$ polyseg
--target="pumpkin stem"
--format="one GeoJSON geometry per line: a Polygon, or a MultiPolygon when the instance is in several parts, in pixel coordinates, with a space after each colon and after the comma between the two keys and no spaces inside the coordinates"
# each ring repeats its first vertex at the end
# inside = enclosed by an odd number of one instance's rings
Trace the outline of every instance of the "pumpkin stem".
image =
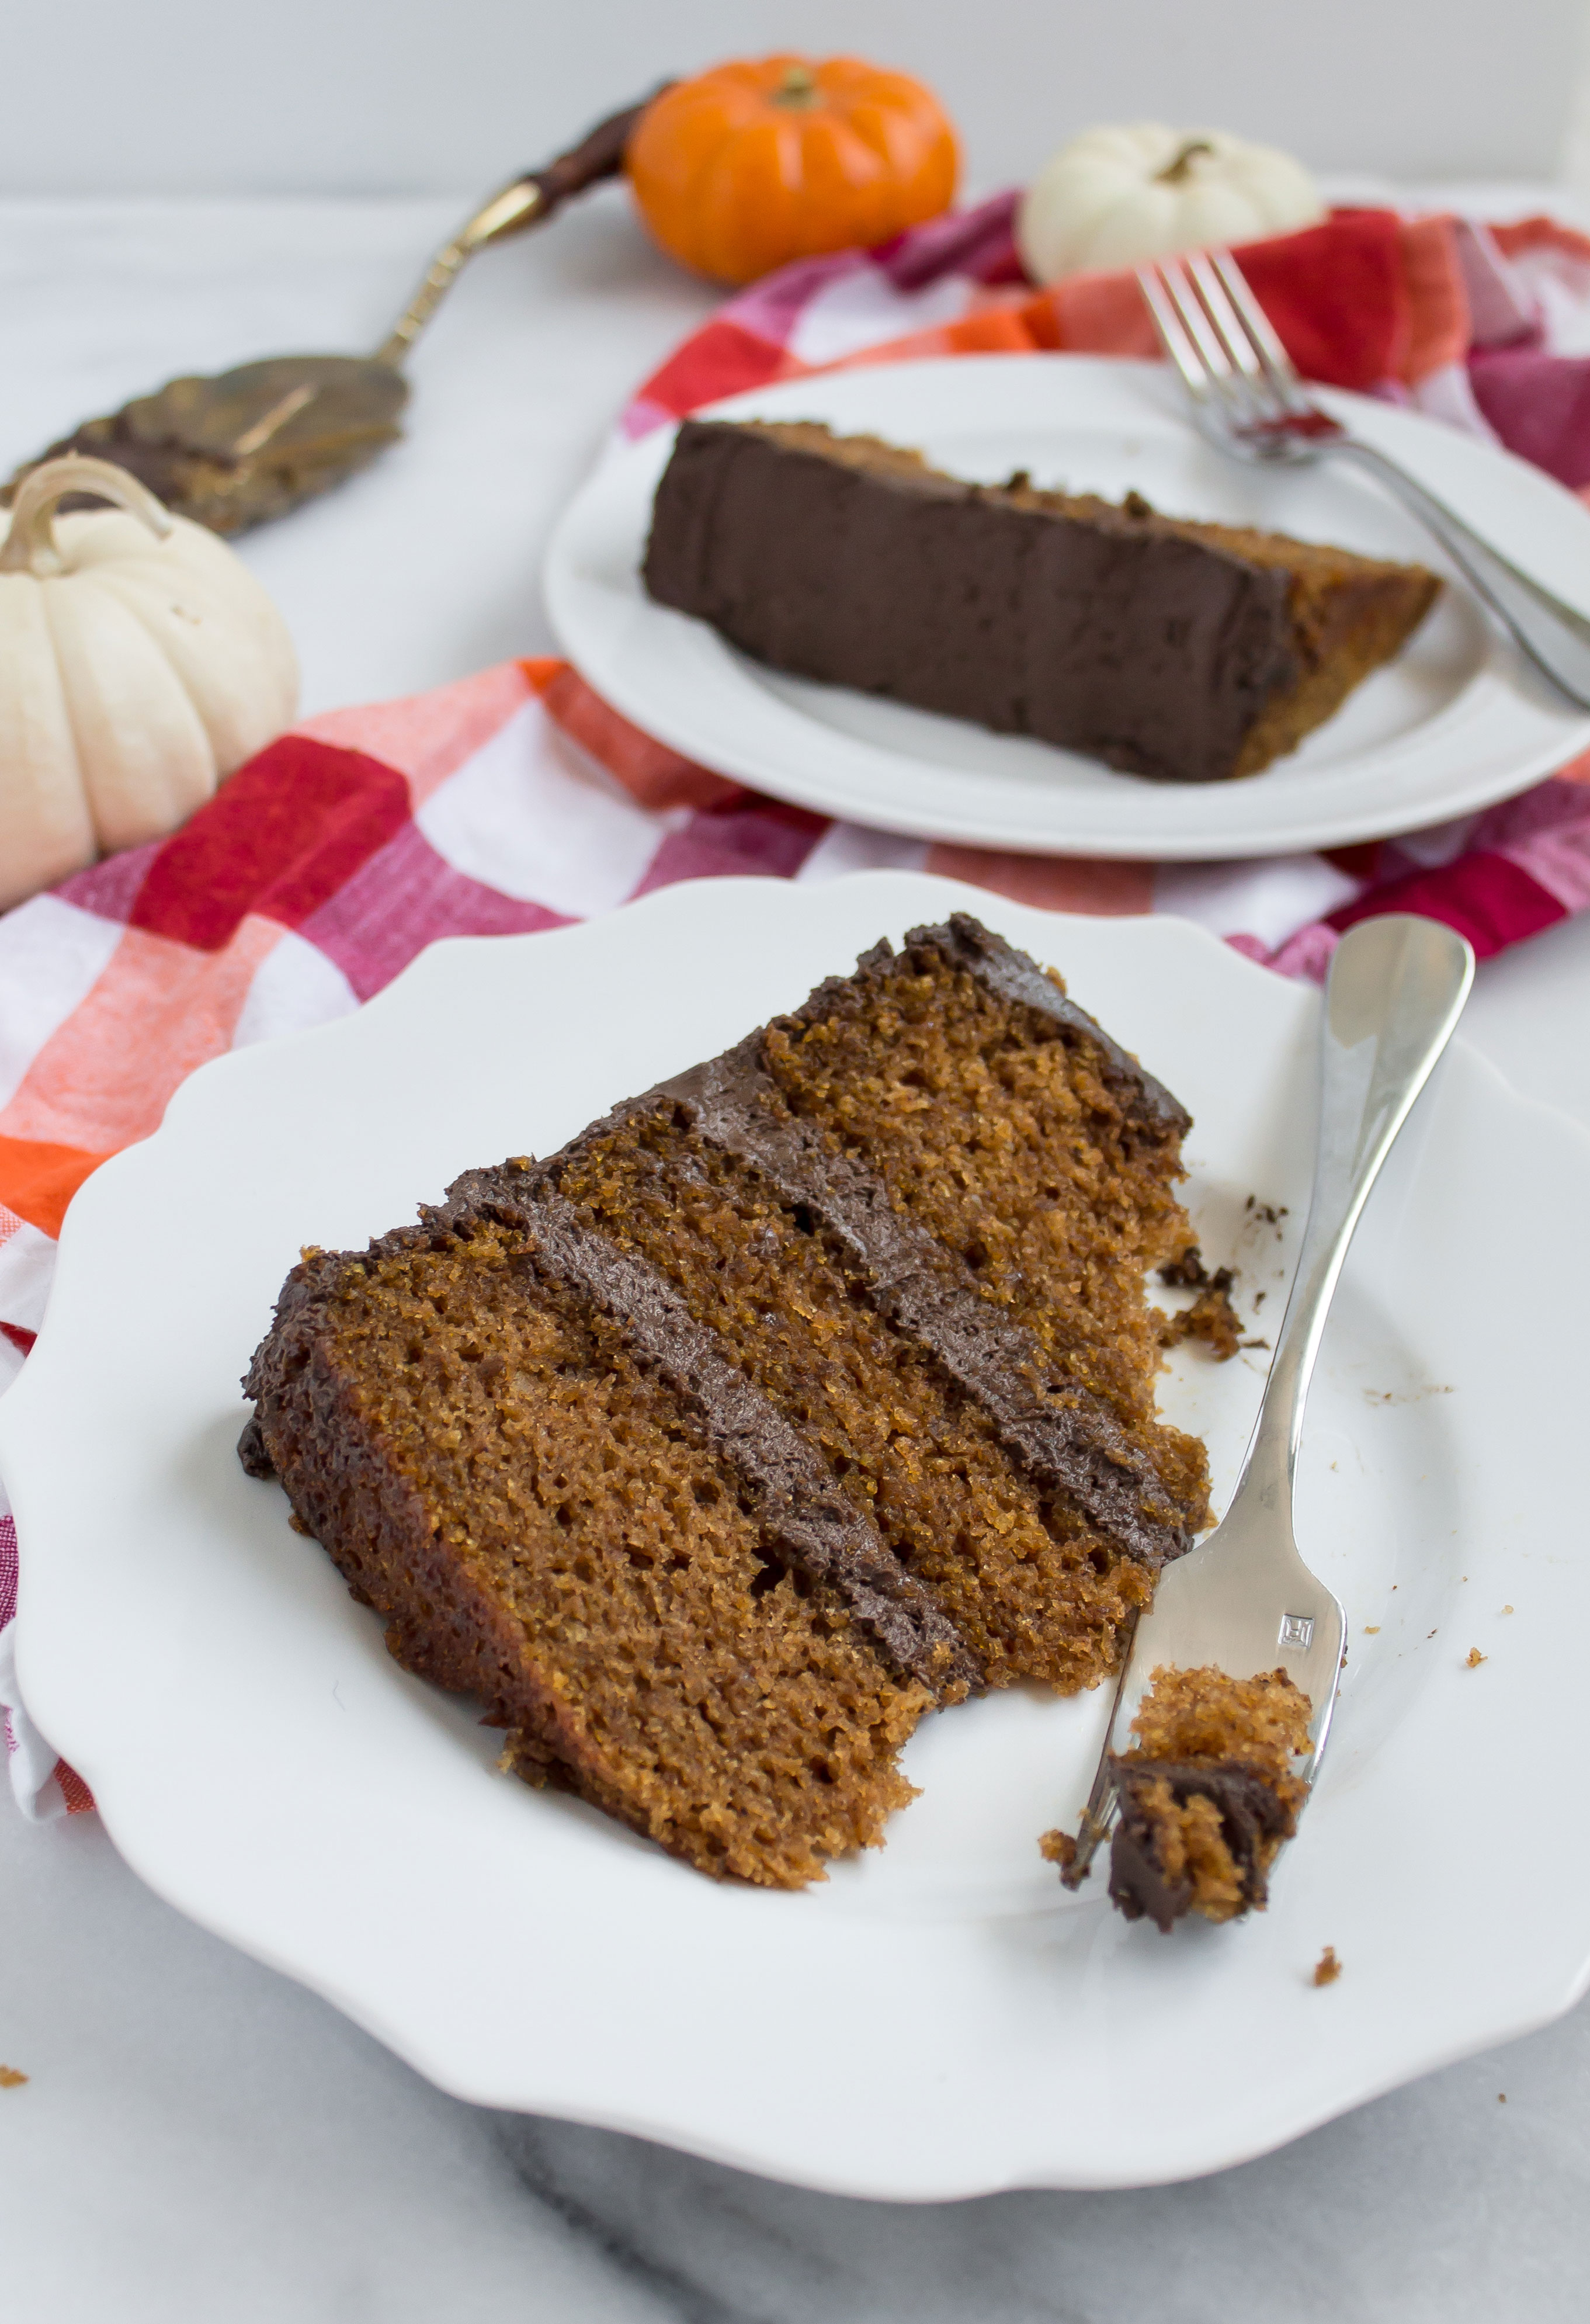
{"type": "Polygon", "coordinates": [[[1190,173],[1190,165],[1197,156],[1214,153],[1215,149],[1209,138],[1194,137],[1184,142],[1168,164],[1155,174],[1153,182],[1175,185],[1184,182],[1190,173]]]}
{"type": "Polygon", "coordinates": [[[789,109],[808,109],[822,104],[822,93],[815,76],[809,65],[797,60],[787,65],[782,82],[772,93],[772,103],[789,109]]]}
{"type": "Polygon", "coordinates": [[[129,473],[106,460],[69,454],[33,467],[15,488],[9,532],[0,551],[0,572],[25,572],[39,579],[57,576],[66,569],[53,533],[53,518],[59,502],[72,493],[87,493],[111,502],[145,524],[153,535],[162,539],[172,530],[173,520],[160,501],[129,473]]]}

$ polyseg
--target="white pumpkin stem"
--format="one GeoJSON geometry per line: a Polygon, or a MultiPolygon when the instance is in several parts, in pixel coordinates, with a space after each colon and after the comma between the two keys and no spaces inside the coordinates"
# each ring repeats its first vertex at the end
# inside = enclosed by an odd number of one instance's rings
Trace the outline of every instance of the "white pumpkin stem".
{"type": "Polygon", "coordinates": [[[173,520],[157,497],[127,471],[106,460],[80,455],[68,455],[42,463],[30,472],[14,490],[9,532],[0,551],[0,572],[25,572],[39,579],[60,575],[65,569],[53,530],[53,518],[60,501],[73,493],[87,493],[111,502],[145,524],[155,536],[162,539],[172,531],[173,520]]]}
{"type": "Polygon", "coordinates": [[[1198,156],[1213,152],[1215,148],[1208,138],[1196,137],[1185,141],[1169,163],[1155,174],[1155,183],[1181,184],[1190,175],[1190,164],[1198,156]]]}

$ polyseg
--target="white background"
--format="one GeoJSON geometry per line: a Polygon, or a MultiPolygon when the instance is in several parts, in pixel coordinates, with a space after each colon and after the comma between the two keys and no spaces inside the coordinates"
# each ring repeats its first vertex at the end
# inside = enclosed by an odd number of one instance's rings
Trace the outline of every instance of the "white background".
{"type": "Polygon", "coordinates": [[[12,0],[0,16],[5,126],[0,141],[0,192],[394,193],[484,188],[538,162],[593,119],[641,95],[659,78],[777,48],[859,53],[921,74],[935,86],[964,132],[970,182],[988,188],[1029,175],[1062,136],[1099,119],[1163,116],[1222,126],[1291,147],[1317,168],[1419,177],[1553,177],[1563,153],[1580,60],[1585,0],[12,0]]]}

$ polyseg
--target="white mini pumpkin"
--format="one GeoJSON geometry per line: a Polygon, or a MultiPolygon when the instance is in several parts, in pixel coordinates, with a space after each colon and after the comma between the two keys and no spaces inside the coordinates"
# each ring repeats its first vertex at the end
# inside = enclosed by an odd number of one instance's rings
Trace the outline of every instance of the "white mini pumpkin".
{"type": "Polygon", "coordinates": [[[1016,236],[1024,263],[1035,281],[1050,284],[1075,272],[1124,269],[1186,250],[1227,246],[1294,230],[1319,221],[1326,211],[1312,180],[1301,165],[1282,152],[1214,131],[1177,131],[1157,122],[1092,128],[1071,140],[1051,159],[1025,193],[1018,208],[1016,236]]]}
{"type": "Polygon", "coordinates": [[[186,820],[241,763],[290,724],[297,708],[299,673],[290,636],[271,599],[231,549],[206,529],[174,517],[127,472],[99,459],[69,456],[40,465],[18,485],[0,556],[0,910],[109,853],[164,835],[186,820]],[[115,509],[55,515],[60,498],[85,492],[115,503],[115,509]]]}

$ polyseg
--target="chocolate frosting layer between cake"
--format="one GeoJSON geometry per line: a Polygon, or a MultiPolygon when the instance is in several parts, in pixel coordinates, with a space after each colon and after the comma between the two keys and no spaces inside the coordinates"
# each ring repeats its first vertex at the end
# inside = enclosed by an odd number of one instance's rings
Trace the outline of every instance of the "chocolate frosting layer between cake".
{"type": "Polygon", "coordinates": [[[851,1157],[833,1151],[813,1127],[778,1111],[777,1089],[762,1066],[759,1034],[721,1057],[661,1085],[657,1096],[672,1101],[703,1139],[758,1169],[791,1207],[806,1209],[840,1243],[847,1268],[889,1324],[927,1350],[956,1388],[987,1413],[1006,1451],[1039,1489],[1064,1494],[1125,1550],[1155,1569],[1190,1545],[1153,1467],[1100,1402],[1065,1380],[1044,1381],[1044,1354],[1030,1334],[954,1277],[934,1239],[895,1213],[882,1182],[851,1157]]]}
{"type": "Polygon", "coordinates": [[[532,1165],[468,1172],[450,1188],[444,1206],[421,1213],[429,1223],[460,1232],[477,1216],[510,1225],[524,1234],[524,1263],[557,1288],[573,1293],[619,1327],[629,1344],[695,1414],[709,1442],[741,1480],[771,1549],[807,1575],[833,1586],[900,1670],[942,1692],[979,1683],[982,1675],[956,1628],[931,1593],[904,1570],[868,1517],[840,1491],[823,1459],[728,1356],[715,1333],[702,1325],[656,1268],[585,1226],[532,1165]]]}

